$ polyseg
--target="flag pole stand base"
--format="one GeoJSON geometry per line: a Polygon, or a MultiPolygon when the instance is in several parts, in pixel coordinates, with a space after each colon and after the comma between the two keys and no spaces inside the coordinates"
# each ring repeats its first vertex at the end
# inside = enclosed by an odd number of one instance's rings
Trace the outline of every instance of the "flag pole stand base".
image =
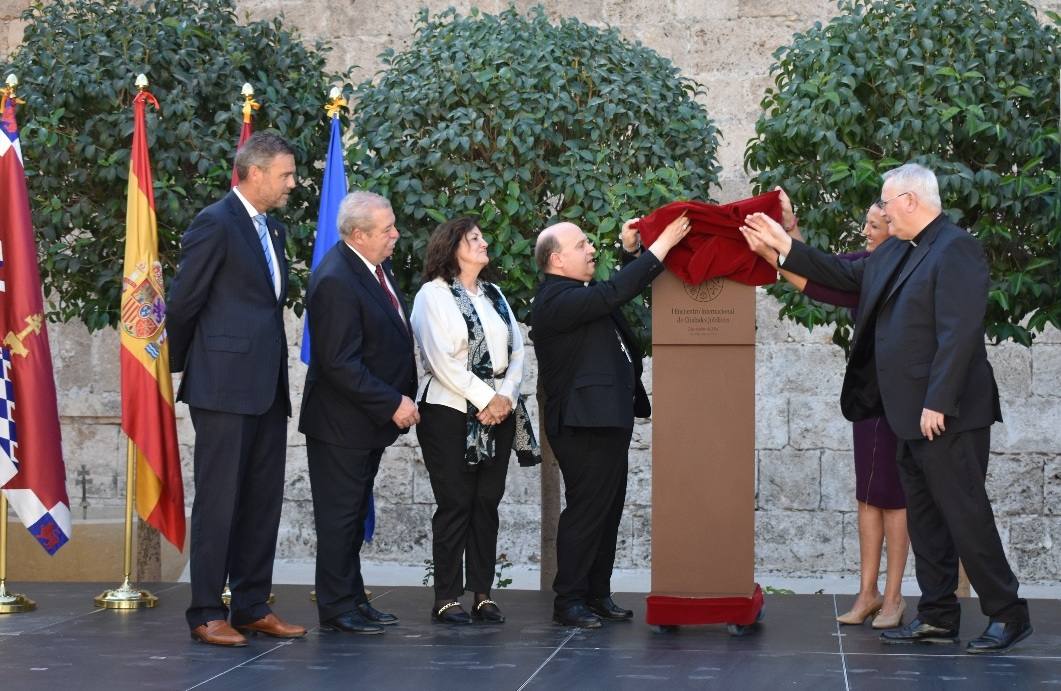
{"type": "MultiPolygon", "coordinates": [[[[229,583],[226,580],[226,584],[222,593],[222,601],[226,606],[230,606],[232,595],[229,583]]],[[[266,603],[271,605],[275,603],[276,598],[274,593],[271,592],[267,598],[266,603]]]]}
{"type": "Polygon", "coordinates": [[[132,610],[133,609],[152,608],[158,605],[158,598],[148,591],[134,588],[127,579],[118,588],[105,591],[94,599],[95,606],[106,609],[132,610]]]}
{"type": "Polygon", "coordinates": [[[6,583],[0,579],[0,614],[19,613],[34,611],[37,606],[35,602],[24,595],[17,593],[9,593],[6,588],[6,583]]]}

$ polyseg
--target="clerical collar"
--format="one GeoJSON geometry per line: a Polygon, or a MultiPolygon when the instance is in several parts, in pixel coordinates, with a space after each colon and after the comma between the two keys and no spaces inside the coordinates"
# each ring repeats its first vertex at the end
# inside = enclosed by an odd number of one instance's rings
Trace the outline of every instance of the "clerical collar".
{"type": "Polygon", "coordinates": [[[928,224],[914,237],[907,241],[912,246],[916,248],[923,240],[927,240],[929,231],[934,229],[943,222],[945,215],[942,211],[939,215],[928,224]]]}

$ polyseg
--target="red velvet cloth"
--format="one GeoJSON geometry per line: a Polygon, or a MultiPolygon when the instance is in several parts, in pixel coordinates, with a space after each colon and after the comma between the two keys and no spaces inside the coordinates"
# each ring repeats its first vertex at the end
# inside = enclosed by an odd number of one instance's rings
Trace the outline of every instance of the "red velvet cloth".
{"type": "Polygon", "coordinates": [[[648,247],[657,239],[667,225],[684,211],[691,222],[691,232],[669,252],[664,262],[667,268],[687,284],[696,285],[713,278],[722,277],[750,285],[764,285],[776,282],[776,272],[767,262],[750,251],[738,229],[748,215],[761,211],[780,223],[782,215],[778,191],[771,192],[723,205],[716,205],[693,201],[673,202],[657,209],[639,220],[636,226],[640,232],[643,245],[648,247]]]}

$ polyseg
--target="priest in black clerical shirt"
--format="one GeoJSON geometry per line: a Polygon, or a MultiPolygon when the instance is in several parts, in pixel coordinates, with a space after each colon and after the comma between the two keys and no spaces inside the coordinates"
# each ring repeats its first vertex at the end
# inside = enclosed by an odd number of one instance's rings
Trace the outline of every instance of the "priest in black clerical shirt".
{"type": "Polygon", "coordinates": [[[554,583],[554,621],[569,626],[600,628],[602,619],[629,620],[633,613],[616,605],[611,597],[610,579],[615,557],[618,528],[625,500],[629,448],[635,416],[646,417],[651,413],[648,398],[641,381],[641,354],[619,307],[632,299],[664,270],[662,259],[689,232],[689,220],[683,215],[672,221],[647,250],[635,259],[640,247],[632,220],[623,225],[622,241],[631,261],[609,281],[593,281],[595,249],[579,227],[571,223],[559,223],[543,230],[537,238],[535,257],[544,277],[534,300],[530,323],[545,398],[542,414],[550,445],[557,458],[564,480],[567,505],[560,517],[557,536],[557,573],[554,583]]]}
{"type": "Polygon", "coordinates": [[[907,503],[908,525],[921,594],[917,618],[904,626],[881,633],[884,643],[957,642],[961,612],[955,593],[958,583],[958,563],[960,558],[990,622],[981,636],[967,643],[967,653],[1004,652],[1031,633],[1027,602],[1018,596],[1018,582],[1006,559],[984,484],[989,456],[991,424],[1001,419],[997,387],[986,354],[983,325],[989,282],[987,263],[978,241],[943,215],[935,173],[917,164],[907,164],[885,174],[879,207],[883,210],[893,236],[868,257],[850,263],[790,239],[776,223],[760,213],[749,217],[742,231],[754,251],[767,244],[781,255],[780,266],[835,289],[860,293],[860,310],[841,397],[842,412],[852,422],[884,413],[900,441],[897,461],[907,503]]]}

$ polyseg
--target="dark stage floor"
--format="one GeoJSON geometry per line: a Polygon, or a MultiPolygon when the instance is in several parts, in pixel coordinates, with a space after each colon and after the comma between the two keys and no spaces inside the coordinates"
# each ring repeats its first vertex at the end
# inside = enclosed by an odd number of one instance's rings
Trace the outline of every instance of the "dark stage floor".
{"type": "MultiPolygon", "coordinates": [[[[476,689],[747,689],[1042,689],[1061,688],[1061,602],[1050,599],[1030,602],[1036,633],[1006,656],[966,656],[958,646],[884,647],[869,626],[838,629],[833,616],[848,607],[853,596],[805,595],[767,596],[765,621],[757,633],[734,639],[720,626],[686,628],[661,634],[644,624],[644,594],[616,595],[617,602],[636,609],[636,622],[607,625],[601,630],[584,632],[551,624],[551,595],[526,591],[498,591],[497,598],[509,620],[501,626],[474,625],[452,628],[429,622],[431,592],[426,588],[374,586],[376,606],[401,616],[401,623],[380,636],[356,636],[311,630],[307,638],[288,642],[257,636],[243,649],[216,648],[190,641],[182,614],[188,598],[188,584],[147,584],[161,601],[157,609],[128,612],[95,610],[91,600],[105,584],[15,583],[11,588],[38,601],[37,612],[0,615],[0,689],[8,690],[241,689],[450,689],[461,691],[476,689]]],[[[309,626],[317,623],[307,586],[277,586],[275,610],[285,619],[309,626]]],[[[963,642],[979,633],[986,622],[973,601],[964,604],[963,642]]]]}

